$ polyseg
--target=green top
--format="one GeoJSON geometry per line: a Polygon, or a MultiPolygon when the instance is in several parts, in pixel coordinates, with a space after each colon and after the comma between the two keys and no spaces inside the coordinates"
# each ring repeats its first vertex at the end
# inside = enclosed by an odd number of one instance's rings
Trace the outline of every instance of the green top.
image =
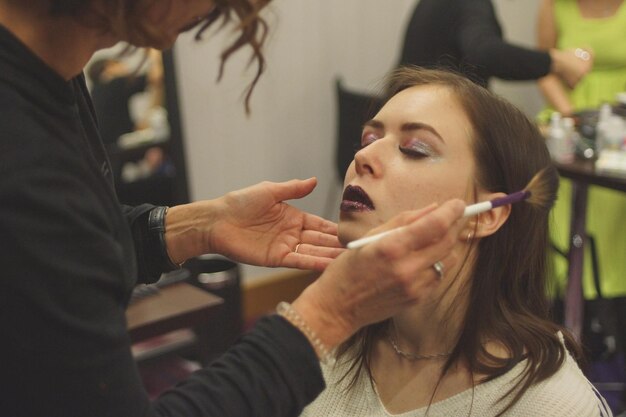
{"type": "Polygon", "coordinates": [[[558,35],[557,49],[568,49],[580,47],[593,51],[594,63],[592,71],[584,77],[569,95],[573,105],[576,110],[591,108],[596,108],[604,102],[616,102],[616,93],[626,91],[626,5],[624,1],[614,15],[604,18],[586,18],[582,16],[577,0],[554,0],[556,27],[558,35]]]}

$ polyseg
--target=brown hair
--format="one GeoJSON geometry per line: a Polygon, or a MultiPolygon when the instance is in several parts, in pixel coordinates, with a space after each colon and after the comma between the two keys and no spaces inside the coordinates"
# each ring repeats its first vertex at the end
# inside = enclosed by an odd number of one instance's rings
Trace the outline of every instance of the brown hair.
{"type": "MultiPolygon", "coordinates": [[[[500,400],[511,398],[498,415],[502,415],[519,400],[530,386],[555,374],[565,359],[566,352],[557,335],[558,330],[563,332],[568,349],[572,350],[575,357],[580,357],[580,349],[568,332],[550,320],[546,286],[549,206],[543,207],[522,203],[513,205],[508,219],[494,235],[480,239],[476,245],[472,244],[469,250],[474,252],[471,278],[459,297],[467,297],[467,303],[452,303],[458,305],[467,305],[456,344],[442,371],[441,378],[457,361],[465,361],[471,374],[477,373],[487,375],[481,382],[485,382],[504,374],[523,359],[527,359],[527,365],[520,379],[500,400]],[[510,354],[510,358],[498,358],[487,352],[483,343],[486,339],[501,342],[510,354]]],[[[452,72],[414,67],[403,67],[394,71],[388,78],[385,96],[385,101],[404,89],[421,85],[438,85],[449,89],[463,108],[473,127],[471,147],[476,167],[474,189],[509,193],[522,190],[536,173],[547,167],[552,189],[547,191],[555,198],[558,185],[558,174],[552,163],[542,136],[533,122],[511,104],[465,78],[452,72]]],[[[353,362],[345,377],[352,374],[352,387],[363,370],[372,378],[370,365],[373,343],[388,330],[389,320],[361,330],[338,350],[338,356],[349,355],[353,362]]]]}
{"type": "MultiPolygon", "coordinates": [[[[222,52],[218,78],[218,82],[223,74],[225,64],[229,57],[241,48],[247,45],[251,47],[252,51],[251,63],[256,61],[257,67],[255,76],[245,91],[245,112],[250,113],[250,100],[252,92],[265,68],[265,60],[262,49],[268,30],[267,24],[259,15],[260,10],[271,0],[214,0],[216,7],[211,13],[203,18],[196,33],[196,40],[200,40],[205,31],[221,18],[220,30],[233,20],[233,15],[238,19],[237,27],[239,34],[233,42],[222,52]]],[[[94,0],[46,0],[49,5],[51,14],[58,15],[83,16],[89,14],[96,20],[99,25],[106,29],[111,25],[112,16],[121,16],[132,38],[144,41],[148,40],[158,42],[160,36],[147,28],[142,17],[144,9],[149,6],[150,1],[169,1],[167,0],[151,0],[144,2],[133,0],[108,0],[102,3],[106,6],[106,16],[95,12],[93,8],[94,0]]]]}

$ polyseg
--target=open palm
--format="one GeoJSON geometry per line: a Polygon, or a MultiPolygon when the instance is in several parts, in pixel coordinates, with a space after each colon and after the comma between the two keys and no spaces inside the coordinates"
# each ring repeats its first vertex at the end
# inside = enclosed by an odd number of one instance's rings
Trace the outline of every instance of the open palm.
{"type": "Polygon", "coordinates": [[[337,227],[334,223],[302,211],[284,202],[285,200],[301,198],[308,195],[315,187],[317,181],[313,178],[305,181],[296,180],[280,183],[265,182],[240,190],[226,194],[222,199],[221,214],[211,229],[207,237],[209,247],[218,248],[220,253],[237,261],[249,264],[274,267],[278,266],[317,270],[323,270],[329,262],[343,251],[337,237],[337,227]],[[293,252],[298,245],[298,253],[293,252]]]}

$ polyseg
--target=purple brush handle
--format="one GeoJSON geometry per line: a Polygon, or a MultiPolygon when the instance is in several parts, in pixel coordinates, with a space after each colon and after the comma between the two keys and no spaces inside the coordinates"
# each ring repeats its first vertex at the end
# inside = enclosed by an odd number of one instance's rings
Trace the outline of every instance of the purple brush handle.
{"type": "Polygon", "coordinates": [[[529,197],[531,193],[527,191],[522,190],[508,195],[504,197],[495,199],[491,201],[492,205],[492,209],[497,207],[514,203],[524,200],[529,197]]]}

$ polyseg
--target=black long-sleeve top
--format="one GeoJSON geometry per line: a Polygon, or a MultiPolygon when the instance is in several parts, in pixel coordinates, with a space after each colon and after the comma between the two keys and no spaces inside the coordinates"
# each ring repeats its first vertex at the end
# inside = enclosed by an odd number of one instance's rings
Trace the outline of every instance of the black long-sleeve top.
{"type": "Polygon", "coordinates": [[[508,80],[531,80],[540,78],[550,72],[551,60],[548,53],[525,48],[508,43],[503,40],[502,30],[490,0],[419,0],[410,20],[405,34],[400,61],[401,65],[409,64],[427,67],[438,67],[449,68],[464,74],[474,81],[486,87],[491,77],[495,77],[508,80]]]}
{"type": "Polygon", "coordinates": [[[61,78],[9,32],[0,25],[0,416],[7,417],[126,417],[294,416],[321,391],[324,385],[315,352],[302,334],[278,315],[265,318],[233,348],[208,368],[201,370],[151,404],[142,385],[130,349],[130,340],[126,330],[125,310],[133,287],[139,282],[153,282],[167,263],[147,232],[147,215],[153,206],[120,207],[114,191],[111,170],[98,133],[93,110],[82,74],[68,82],[61,78]]]}

